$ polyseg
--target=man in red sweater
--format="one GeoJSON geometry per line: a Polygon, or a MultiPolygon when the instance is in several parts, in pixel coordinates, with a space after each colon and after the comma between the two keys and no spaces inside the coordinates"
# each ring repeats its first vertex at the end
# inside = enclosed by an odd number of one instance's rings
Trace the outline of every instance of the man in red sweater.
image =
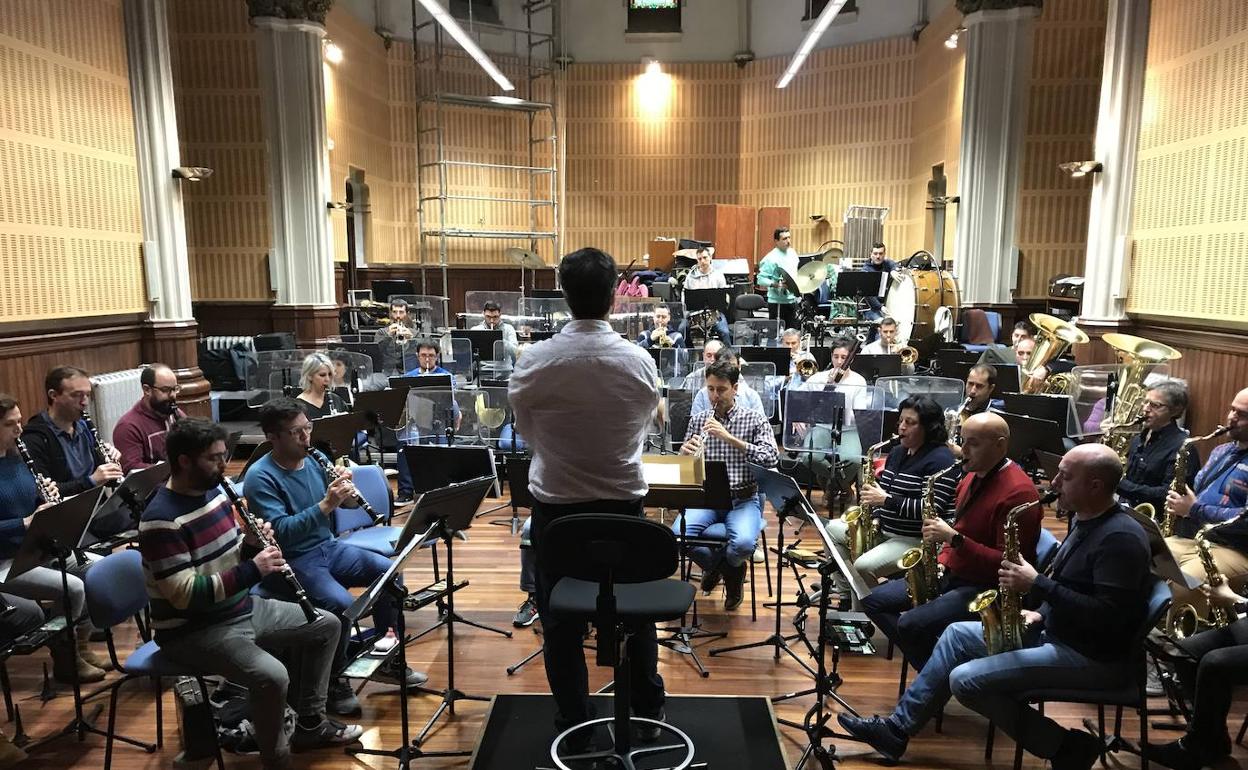
{"type": "MultiPolygon", "coordinates": [[[[1008,511],[1016,506],[1039,500],[1035,487],[1023,470],[1006,457],[1009,440],[1009,425],[996,413],[984,413],[971,416],[962,428],[964,468],[966,474],[959,483],[953,511],[941,512],[945,518],[929,518],[923,523],[923,540],[941,544],[938,560],[943,569],[938,598],[912,609],[904,577],[891,580],[875,589],[863,602],[863,609],[879,629],[903,651],[909,664],[917,671],[925,664],[944,629],[953,622],[976,619],[967,606],[980,591],[997,586],[1004,545],[1004,525],[1008,511]]],[[[1024,511],[1018,518],[1020,552],[1029,563],[1034,563],[1042,512],[1039,504],[1024,511]]]]}
{"type": "Polygon", "coordinates": [[[146,468],[166,459],[165,446],[166,433],[175,421],[186,416],[177,406],[176,400],[180,390],[175,374],[167,365],[156,363],[149,366],[142,371],[140,379],[143,394],[139,401],[120,418],[113,431],[113,442],[121,455],[121,465],[125,473],[146,468]]]}

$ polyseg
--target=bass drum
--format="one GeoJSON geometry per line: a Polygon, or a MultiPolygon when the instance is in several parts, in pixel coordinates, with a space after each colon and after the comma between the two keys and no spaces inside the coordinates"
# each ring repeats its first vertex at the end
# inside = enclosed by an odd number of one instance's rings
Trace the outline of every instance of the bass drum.
{"type": "Polygon", "coordinates": [[[893,273],[893,279],[884,305],[885,313],[899,322],[898,342],[904,344],[920,340],[934,332],[941,332],[948,340],[956,326],[960,309],[960,296],[956,279],[951,272],[942,270],[898,270],[893,273]]]}

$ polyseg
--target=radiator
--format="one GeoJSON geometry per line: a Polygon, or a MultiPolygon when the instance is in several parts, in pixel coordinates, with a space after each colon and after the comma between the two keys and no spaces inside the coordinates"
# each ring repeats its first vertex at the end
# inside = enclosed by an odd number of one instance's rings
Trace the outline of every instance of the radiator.
{"type": "MultiPolygon", "coordinates": [[[[845,211],[843,223],[844,256],[851,260],[854,269],[859,269],[869,258],[873,243],[883,242],[883,223],[889,211],[888,207],[878,207],[862,205],[851,205],[845,211]]],[[[899,253],[894,258],[901,258],[899,253]]]]}
{"type": "Polygon", "coordinates": [[[93,388],[90,410],[91,415],[102,440],[111,442],[113,429],[119,420],[139,399],[142,395],[140,380],[141,369],[136,368],[97,375],[90,378],[93,388]]]}
{"type": "Polygon", "coordinates": [[[210,350],[229,349],[238,344],[242,344],[246,350],[254,350],[254,338],[251,336],[236,336],[212,335],[203,337],[199,340],[210,350]]]}

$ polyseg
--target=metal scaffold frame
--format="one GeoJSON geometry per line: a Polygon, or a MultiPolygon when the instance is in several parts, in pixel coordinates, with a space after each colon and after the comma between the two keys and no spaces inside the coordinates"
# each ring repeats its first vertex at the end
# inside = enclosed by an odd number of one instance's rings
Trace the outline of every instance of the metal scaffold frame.
{"type": "MultiPolygon", "coordinates": [[[[417,1],[412,0],[413,52],[415,59],[417,181],[419,249],[422,294],[428,294],[427,268],[440,268],[445,317],[450,319],[448,269],[450,240],[465,238],[477,238],[524,242],[530,252],[541,254],[540,243],[550,242],[552,258],[558,259],[561,226],[559,113],[557,107],[560,89],[556,47],[560,0],[524,0],[525,27],[519,28],[489,24],[489,30],[513,34],[523,48],[522,76],[517,87],[522,96],[514,98],[448,92],[446,88],[448,47],[446,31],[433,18],[418,22],[417,1]],[[526,165],[494,163],[447,157],[447,106],[480,110],[506,120],[523,115],[527,125],[526,165]],[[455,226],[447,213],[453,203],[469,201],[529,207],[529,230],[483,227],[479,229],[455,226]],[[476,190],[458,189],[448,180],[448,168],[474,168],[527,176],[527,197],[501,197],[477,194],[476,190]],[[541,14],[548,14],[549,32],[538,31],[541,14]],[[539,99],[539,89],[545,87],[549,99],[539,99]],[[432,41],[421,42],[422,30],[432,41]],[[549,208],[551,214],[543,219],[543,210],[549,208]]],[[[521,265],[521,289],[523,293],[525,268],[521,265]]]]}

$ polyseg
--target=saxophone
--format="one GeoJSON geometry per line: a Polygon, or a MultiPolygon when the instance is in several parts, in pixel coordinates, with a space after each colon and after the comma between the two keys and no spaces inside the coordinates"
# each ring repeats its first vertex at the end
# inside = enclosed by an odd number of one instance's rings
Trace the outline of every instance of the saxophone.
{"type": "Polygon", "coordinates": [[[869,447],[860,469],[858,481],[858,503],[845,511],[842,518],[847,528],[847,538],[850,560],[854,561],[863,554],[879,545],[880,541],[879,523],[873,517],[873,506],[861,503],[861,491],[868,486],[878,486],[873,473],[874,462],[879,452],[899,437],[895,435],[887,439],[869,447]]]}
{"type": "MultiPolygon", "coordinates": [[[[1230,622],[1230,616],[1226,609],[1209,602],[1209,618],[1201,618],[1193,605],[1189,604],[1181,605],[1173,611],[1169,626],[1172,636],[1180,639],[1188,637],[1201,630],[1208,628],[1225,628],[1230,622]]],[[[1222,584],[1225,580],[1213,559],[1207,536],[1209,531],[1232,521],[1238,520],[1240,515],[1226,521],[1215,524],[1207,524],[1198,531],[1195,537],[1195,544],[1198,556],[1206,575],[1206,582],[1211,588],[1222,584]]]]}
{"type": "MultiPolygon", "coordinates": [[[[1180,496],[1186,491],[1187,465],[1190,445],[1196,443],[1216,438],[1224,434],[1229,430],[1226,426],[1218,425],[1216,429],[1205,436],[1191,437],[1184,440],[1175,456],[1172,479],[1168,489],[1180,496]]],[[[1158,523],[1163,537],[1172,537],[1175,532],[1176,516],[1170,507],[1166,506],[1161,519],[1158,523]]]]}
{"type": "MultiPolygon", "coordinates": [[[[983,639],[990,655],[1021,649],[1025,628],[1021,612],[1021,596],[1014,590],[1001,588],[982,591],[968,604],[968,611],[979,614],[983,629],[983,639]]],[[[1054,492],[1044,498],[1015,506],[1007,513],[1004,528],[1004,540],[1003,559],[1017,564],[1021,562],[1021,557],[1018,528],[1018,517],[1025,511],[1035,505],[1043,505],[1057,497],[1054,492]]]]}
{"type": "MultiPolygon", "coordinates": [[[[908,594],[914,608],[935,599],[939,594],[939,565],[937,559],[937,544],[924,539],[920,546],[908,549],[897,562],[897,566],[905,572],[908,594]]],[[[955,463],[950,466],[927,477],[924,482],[922,518],[926,520],[939,517],[940,513],[936,508],[934,496],[935,482],[946,474],[960,467],[960,463],[955,463]]]]}

